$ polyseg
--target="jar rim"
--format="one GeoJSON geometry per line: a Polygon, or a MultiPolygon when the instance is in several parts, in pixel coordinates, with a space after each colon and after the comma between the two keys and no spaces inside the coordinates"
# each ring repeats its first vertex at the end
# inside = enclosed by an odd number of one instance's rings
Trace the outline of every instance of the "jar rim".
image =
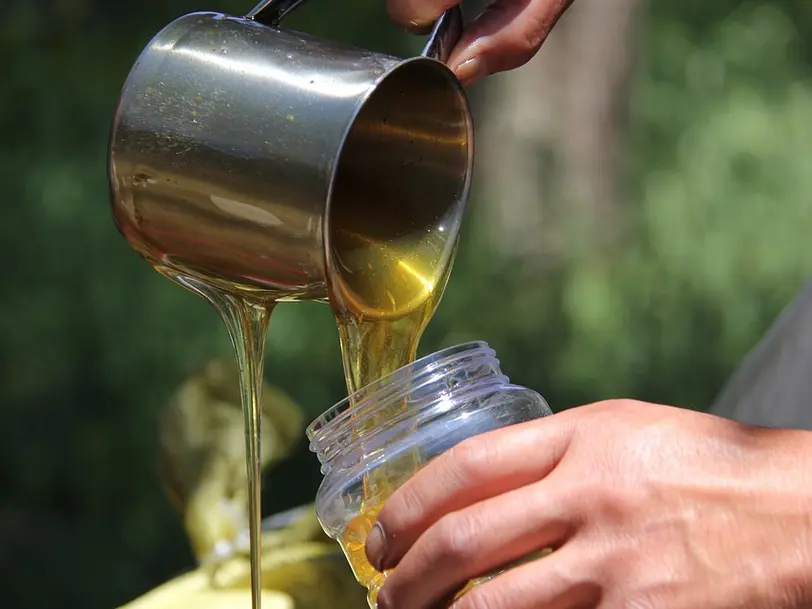
{"type": "Polygon", "coordinates": [[[363,408],[366,402],[379,391],[411,377],[428,372],[435,368],[446,366],[457,358],[468,357],[475,353],[494,357],[496,352],[484,341],[470,341],[453,346],[448,347],[423,357],[386,375],[342,399],[310,423],[306,429],[306,435],[311,441],[326,429],[341,425],[343,421],[351,417],[353,413],[363,408]]]}

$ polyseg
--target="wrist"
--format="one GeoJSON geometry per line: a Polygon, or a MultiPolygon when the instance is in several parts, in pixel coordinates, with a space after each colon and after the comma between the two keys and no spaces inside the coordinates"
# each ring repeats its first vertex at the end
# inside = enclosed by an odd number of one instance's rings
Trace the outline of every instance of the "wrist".
{"type": "Polygon", "coordinates": [[[812,432],[805,431],[751,428],[750,433],[755,434],[758,447],[754,454],[760,465],[756,465],[758,483],[762,497],[760,504],[765,529],[773,531],[763,542],[767,546],[754,559],[754,573],[762,573],[764,578],[754,577],[754,583],[761,581],[762,602],[757,606],[772,609],[808,609],[812,604],[812,432]]]}

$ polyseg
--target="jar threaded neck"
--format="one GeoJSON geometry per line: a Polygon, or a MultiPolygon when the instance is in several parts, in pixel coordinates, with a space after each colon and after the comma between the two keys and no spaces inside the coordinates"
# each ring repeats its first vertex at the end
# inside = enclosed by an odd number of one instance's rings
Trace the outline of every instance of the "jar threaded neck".
{"type": "Polygon", "coordinates": [[[404,422],[431,411],[444,412],[453,407],[454,401],[449,397],[473,391],[485,391],[491,386],[508,384],[508,378],[502,373],[494,350],[481,340],[447,348],[417,360],[363,388],[338,403],[310,424],[306,431],[310,444],[310,450],[316,454],[322,466],[322,472],[327,473],[335,459],[344,454],[352,453],[360,441],[373,442],[404,422]],[[396,415],[384,421],[376,421],[370,428],[370,423],[383,412],[399,404],[407,404],[396,415]]]}

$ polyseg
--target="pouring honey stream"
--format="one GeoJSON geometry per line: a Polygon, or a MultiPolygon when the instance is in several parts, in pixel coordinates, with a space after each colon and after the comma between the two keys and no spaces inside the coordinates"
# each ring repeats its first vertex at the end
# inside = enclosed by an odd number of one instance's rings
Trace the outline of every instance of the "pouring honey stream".
{"type": "MultiPolygon", "coordinates": [[[[462,29],[460,9],[451,9],[437,23],[422,56],[404,60],[338,44],[279,28],[279,21],[300,2],[293,0],[265,1],[245,18],[199,12],[179,18],[161,31],[140,55],[125,84],[113,123],[109,168],[114,220],[129,244],[160,273],[207,300],[218,310],[230,335],[238,365],[246,434],[253,608],[260,609],[260,403],[266,331],[279,302],[317,300],[329,302],[338,324],[345,380],[350,393],[413,361],[423,332],[439,304],[451,270],[470,183],[473,152],[471,115],[464,91],[443,62],[462,29]]],[[[369,517],[412,469],[408,472],[383,472],[365,481],[369,517]]],[[[375,588],[364,555],[342,544],[360,583],[375,588]]],[[[368,528],[354,526],[352,544],[361,543],[368,528]]]]}

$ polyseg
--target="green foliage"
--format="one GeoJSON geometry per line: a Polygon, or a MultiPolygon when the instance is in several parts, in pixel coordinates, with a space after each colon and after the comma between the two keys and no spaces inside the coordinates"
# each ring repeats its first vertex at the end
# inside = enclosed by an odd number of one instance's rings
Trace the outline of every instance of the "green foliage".
{"type": "MultiPolygon", "coordinates": [[[[2,63],[0,105],[2,215],[0,245],[7,285],[0,295],[0,397],[3,437],[0,446],[0,591],[3,606],[102,609],[122,603],[189,566],[191,559],[178,522],[159,490],[155,465],[155,414],[189,370],[229,347],[225,332],[210,307],[152,272],[127,247],[113,227],[108,209],[105,164],[107,131],[119,88],[134,58],[149,36],[173,17],[201,7],[185,0],[125,0],[115,3],[69,0],[50,3],[8,0],[0,27],[0,50],[15,60],[2,63]]],[[[509,375],[544,392],[555,409],[622,394],[704,409],[732,368],[812,270],[807,244],[812,212],[812,85],[810,77],[812,2],[687,0],[653,3],[630,114],[626,240],[609,253],[576,243],[562,266],[532,275],[520,263],[478,246],[476,235],[466,234],[446,298],[424,341],[423,352],[468,339],[487,339],[497,350],[509,375]]],[[[344,396],[336,332],[326,305],[286,304],[275,311],[268,350],[268,376],[298,399],[313,416],[344,396]]],[[[415,51],[417,44],[386,22],[382,3],[369,0],[335,3],[314,0],[291,18],[290,26],[396,54],[415,51]]],[[[287,507],[312,496],[320,476],[303,443],[298,459],[282,469],[266,494],[270,510],[287,507]]],[[[249,7],[230,0],[206,7],[239,14],[249,7]]],[[[499,201],[473,201],[475,210],[499,201]]]]}
{"type": "Polygon", "coordinates": [[[610,253],[576,240],[564,264],[544,275],[527,273],[518,261],[493,260],[493,252],[478,252],[473,242],[465,245],[432,336],[464,328],[470,337],[488,338],[500,354],[506,370],[516,380],[538,388],[557,409],[614,396],[633,397],[706,409],[729,373],[812,271],[812,257],[807,246],[812,219],[812,156],[808,150],[812,134],[812,83],[801,28],[811,23],[809,11],[793,14],[782,9],[804,3],[720,2],[700,10],[690,4],[654,3],[631,105],[626,220],[629,226],[622,243],[610,253]]]}
{"type": "Polygon", "coordinates": [[[801,32],[775,4],[749,4],[738,7],[706,34],[714,44],[694,42],[685,25],[652,22],[649,39],[650,65],[662,65],[659,77],[651,70],[639,83],[634,105],[633,130],[639,150],[653,133],[664,144],[653,150],[634,178],[639,187],[636,239],[612,264],[612,272],[602,272],[605,260],[576,265],[568,290],[580,341],[571,345],[561,372],[566,377],[569,365],[577,383],[601,377],[606,392],[643,393],[646,397],[706,408],[725,375],[812,272],[812,257],[805,246],[812,221],[812,158],[807,150],[812,132],[812,95],[808,67],[791,51],[801,32]],[[644,354],[632,345],[648,342],[655,348],[644,354]],[[671,52],[679,46],[681,62],[671,52]]]}

